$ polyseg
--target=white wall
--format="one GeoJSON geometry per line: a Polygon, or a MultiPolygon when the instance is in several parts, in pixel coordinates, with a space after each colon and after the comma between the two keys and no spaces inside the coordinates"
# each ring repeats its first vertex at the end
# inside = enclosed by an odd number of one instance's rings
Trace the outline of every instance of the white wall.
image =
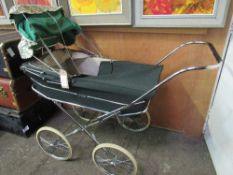
{"type": "Polygon", "coordinates": [[[229,33],[229,41],[226,45],[225,54],[225,61],[223,67],[217,87],[215,96],[213,99],[212,108],[211,106],[210,110],[207,123],[204,135],[215,167],[216,171],[218,175],[233,175],[233,37],[229,33]]]}

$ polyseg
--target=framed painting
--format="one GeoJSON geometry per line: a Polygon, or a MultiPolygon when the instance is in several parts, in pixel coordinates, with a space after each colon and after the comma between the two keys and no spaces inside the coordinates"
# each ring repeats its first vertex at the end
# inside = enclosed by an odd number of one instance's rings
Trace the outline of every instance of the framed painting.
{"type": "Polygon", "coordinates": [[[11,6],[8,6],[12,4],[8,4],[8,1],[0,0],[0,24],[3,25],[7,25],[12,23],[8,18],[9,14],[8,16],[8,11],[10,7],[11,6]]]}
{"type": "Polygon", "coordinates": [[[225,22],[230,2],[230,0],[139,0],[135,2],[135,27],[197,27],[195,28],[203,27],[207,28],[214,27],[224,27],[225,22]]]}
{"type": "Polygon", "coordinates": [[[27,5],[35,5],[46,6],[50,6],[57,5],[56,0],[14,0],[15,5],[16,4],[27,5]]]}
{"type": "Polygon", "coordinates": [[[59,5],[63,6],[67,15],[68,13],[70,17],[78,23],[83,26],[104,25],[131,25],[131,0],[77,0],[66,0],[68,1],[59,0],[59,5]]]}
{"type": "Polygon", "coordinates": [[[3,7],[2,2],[0,2],[0,17],[5,17],[5,11],[3,7]]]}

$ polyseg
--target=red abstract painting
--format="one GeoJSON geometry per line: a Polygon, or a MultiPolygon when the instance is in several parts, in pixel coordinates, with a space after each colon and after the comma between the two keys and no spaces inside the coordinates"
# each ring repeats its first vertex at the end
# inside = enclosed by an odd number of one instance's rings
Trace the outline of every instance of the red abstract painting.
{"type": "Polygon", "coordinates": [[[16,0],[16,4],[22,4],[26,5],[27,4],[37,5],[50,6],[52,5],[52,0],[16,0]]]}
{"type": "Polygon", "coordinates": [[[146,15],[170,15],[177,14],[175,15],[184,14],[213,14],[215,0],[144,0],[143,9],[143,14],[146,15]]]}

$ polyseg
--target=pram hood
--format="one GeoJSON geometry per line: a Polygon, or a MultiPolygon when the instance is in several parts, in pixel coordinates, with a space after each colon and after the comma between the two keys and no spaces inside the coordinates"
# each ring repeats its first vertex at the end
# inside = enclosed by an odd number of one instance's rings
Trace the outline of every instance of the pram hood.
{"type": "Polygon", "coordinates": [[[54,45],[56,43],[62,43],[66,45],[72,45],[75,41],[75,36],[80,33],[81,29],[79,25],[68,18],[64,16],[64,13],[62,7],[53,7],[29,5],[16,5],[11,8],[9,13],[10,15],[10,19],[14,19],[16,27],[18,31],[22,37],[22,39],[19,45],[19,50],[22,58],[28,58],[32,57],[34,50],[42,46],[42,40],[48,46],[54,45]]]}

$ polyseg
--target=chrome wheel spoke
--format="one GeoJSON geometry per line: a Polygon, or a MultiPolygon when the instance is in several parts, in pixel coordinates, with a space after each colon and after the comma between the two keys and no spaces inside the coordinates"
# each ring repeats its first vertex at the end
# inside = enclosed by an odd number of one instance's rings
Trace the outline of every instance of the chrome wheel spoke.
{"type": "Polygon", "coordinates": [[[39,129],[36,136],[37,140],[37,141],[44,152],[56,159],[62,160],[66,160],[70,158],[72,155],[72,150],[70,145],[68,141],[62,133],[55,129],[50,127],[44,127],[40,129],[39,129]]]}
{"type": "Polygon", "coordinates": [[[118,146],[113,144],[107,145],[109,144],[99,144],[101,145],[96,147],[99,149],[97,149],[95,148],[93,152],[93,159],[97,167],[99,167],[101,171],[105,173],[105,174],[120,175],[135,175],[137,170],[137,167],[136,162],[132,155],[126,150],[121,147],[118,146]],[[104,145],[103,147],[102,147],[100,146],[104,145]],[[104,147],[105,145],[108,147],[104,147]]]}

